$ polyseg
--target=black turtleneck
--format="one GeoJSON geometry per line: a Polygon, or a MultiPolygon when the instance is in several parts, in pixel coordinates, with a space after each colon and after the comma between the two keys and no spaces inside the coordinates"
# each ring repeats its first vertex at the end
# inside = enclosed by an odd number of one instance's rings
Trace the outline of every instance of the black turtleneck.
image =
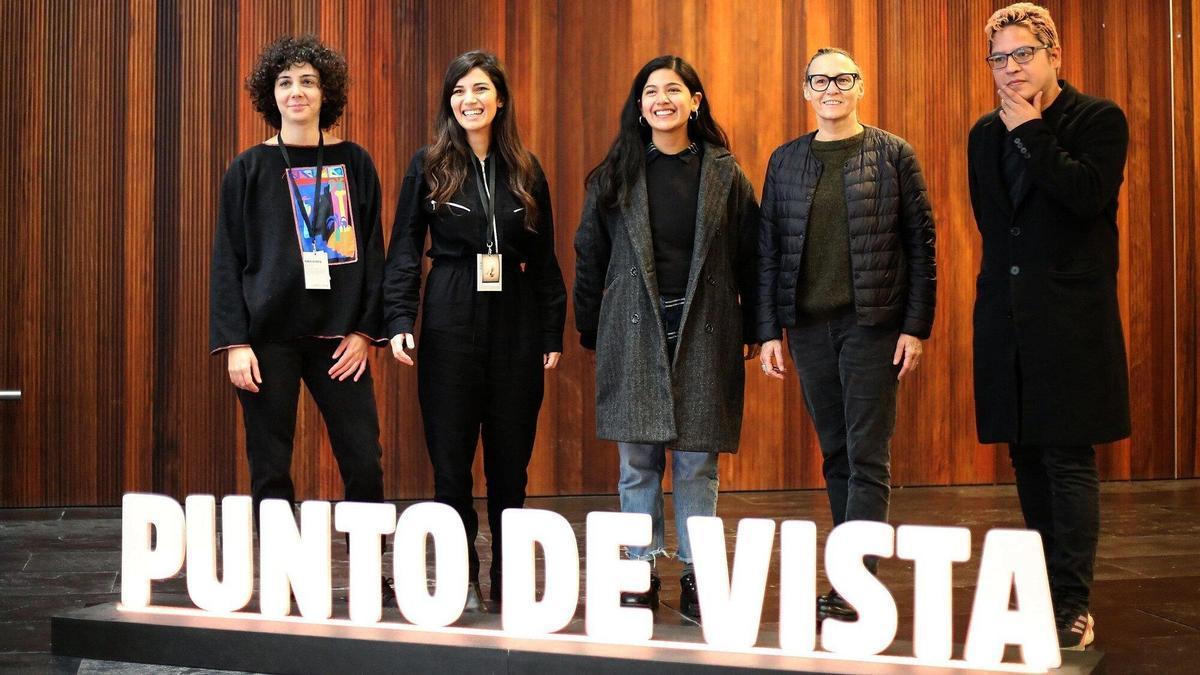
{"type": "Polygon", "coordinates": [[[646,182],[648,197],[648,212],[654,251],[657,281],[660,295],[666,297],[683,297],[686,292],[694,243],[700,178],[702,145],[694,143],[679,154],[669,155],[662,153],[652,144],[647,148],[646,163],[646,182]]]}

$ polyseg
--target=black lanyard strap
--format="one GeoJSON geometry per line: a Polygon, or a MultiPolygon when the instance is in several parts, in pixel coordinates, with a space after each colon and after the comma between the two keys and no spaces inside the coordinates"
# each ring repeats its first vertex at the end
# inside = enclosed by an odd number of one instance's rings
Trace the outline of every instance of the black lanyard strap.
{"type": "MultiPolygon", "coordinates": [[[[319,139],[317,157],[316,176],[311,215],[305,209],[301,193],[292,173],[293,168],[285,145],[282,139],[281,132],[277,135],[277,143],[287,167],[286,179],[293,192],[302,218],[308,230],[310,238],[315,236],[313,221],[319,221],[322,191],[323,169],[323,133],[319,132],[319,139]]],[[[313,249],[317,250],[314,242],[313,249]]]]}
{"type": "Polygon", "coordinates": [[[485,182],[482,168],[476,167],[477,186],[484,209],[487,222],[485,226],[485,235],[488,253],[499,252],[499,245],[495,214],[495,166],[497,159],[492,156],[490,164],[480,159],[480,163],[486,164],[487,170],[487,176],[485,182]],[[487,233],[486,228],[489,223],[491,227],[491,232],[487,233]]]}

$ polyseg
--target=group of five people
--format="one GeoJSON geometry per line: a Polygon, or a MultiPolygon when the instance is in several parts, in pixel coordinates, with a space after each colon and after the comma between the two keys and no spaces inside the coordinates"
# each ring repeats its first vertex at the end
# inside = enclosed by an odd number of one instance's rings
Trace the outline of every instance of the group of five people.
{"type": "MultiPolygon", "coordinates": [[[[712,101],[693,66],[675,55],[654,58],[637,73],[619,112],[619,130],[605,158],[589,175],[575,242],[574,312],[581,345],[595,351],[597,435],[618,443],[620,509],[652,515],[652,542],[626,553],[653,566],[649,590],[621,596],[626,604],[656,606],[661,584],[652,563],[667,552],[662,483],[670,452],[683,614],[700,617],[686,518],[716,515],[719,453],[737,451],[743,410],[744,360],[759,359],[764,376],[784,378],[784,332],[820,445],[833,522],[887,520],[898,381],[918,366],[933,324],[936,286],[933,212],[914,149],[902,139],[857,119],[865,81],[850,53],[824,47],[807,62],[803,91],[819,122],[816,130],[779,147],[770,158],[761,203],[712,114],[712,101]]],[[[247,82],[255,108],[278,133],[234,158],[222,182],[211,275],[211,350],[224,353],[244,414],[253,499],[295,499],[290,468],[299,384],[303,379],[323,415],[349,501],[383,500],[379,426],[367,356],[368,346],[388,344],[399,363],[417,367],[418,392],[436,499],[459,512],[469,540],[470,609],[482,609],[471,469],[481,433],[491,541],[490,599],[501,601],[502,511],[523,504],[546,370],[555,369],[562,352],[567,292],[557,260],[550,193],[545,173],[518,136],[514,101],[505,70],[492,53],[469,51],[449,64],[440,94],[433,143],[415,153],[404,176],[386,256],[381,225],[381,187],[372,159],[362,147],[328,133],[347,105],[347,65],[338,53],[310,37],[280,39],[265,48],[247,82]],[[432,258],[420,313],[424,254],[432,258]]],[[[988,56],[1000,103],[971,129],[969,148],[970,196],[984,246],[975,315],[976,404],[980,441],[1009,443],[1026,525],[1042,534],[1061,645],[1081,648],[1093,639],[1089,597],[1099,525],[1095,445],[1130,434],[1125,357],[1116,297],[1117,203],[1128,137],[1124,115],[1114,103],[1084,95],[1057,77],[1062,51],[1051,16],[1037,5],[1019,3],[997,11],[987,23],[988,56]]],[[[854,608],[832,590],[817,599],[819,616],[854,621],[854,608]]]]}

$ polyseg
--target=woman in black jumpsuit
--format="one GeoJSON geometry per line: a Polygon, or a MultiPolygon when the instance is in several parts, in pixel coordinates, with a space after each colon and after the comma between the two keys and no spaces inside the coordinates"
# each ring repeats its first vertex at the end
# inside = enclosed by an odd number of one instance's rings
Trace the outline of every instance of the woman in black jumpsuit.
{"type": "Polygon", "coordinates": [[[434,468],[436,501],[453,506],[464,520],[470,555],[468,609],[482,609],[478,586],[479,560],[474,545],[479,523],[472,504],[472,467],[478,438],[482,431],[489,520],[492,536],[491,599],[498,602],[501,590],[501,515],[504,509],[522,507],[543,388],[543,371],[556,367],[561,352],[565,310],[565,287],[555,254],[551,206],[547,182],[535,157],[520,144],[504,71],[494,55],[470,51],[451,62],[444,83],[433,144],[415,153],[404,179],[386,264],[384,286],[385,318],[395,358],[410,366],[422,268],[421,255],[428,230],[432,263],[427,285],[418,354],[418,388],[428,452],[434,468]],[[478,290],[485,266],[499,268],[499,282],[485,281],[486,290],[478,290]]]}

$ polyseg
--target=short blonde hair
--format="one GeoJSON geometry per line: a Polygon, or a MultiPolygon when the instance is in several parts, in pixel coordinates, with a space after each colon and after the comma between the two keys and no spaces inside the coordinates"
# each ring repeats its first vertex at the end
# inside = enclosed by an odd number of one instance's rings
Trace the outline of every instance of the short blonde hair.
{"type": "Polygon", "coordinates": [[[1055,24],[1048,10],[1038,5],[1028,2],[1019,2],[1008,6],[996,11],[989,19],[985,27],[985,31],[990,45],[993,40],[995,33],[1008,26],[1019,26],[1027,28],[1044,47],[1060,47],[1058,34],[1055,24]]]}

